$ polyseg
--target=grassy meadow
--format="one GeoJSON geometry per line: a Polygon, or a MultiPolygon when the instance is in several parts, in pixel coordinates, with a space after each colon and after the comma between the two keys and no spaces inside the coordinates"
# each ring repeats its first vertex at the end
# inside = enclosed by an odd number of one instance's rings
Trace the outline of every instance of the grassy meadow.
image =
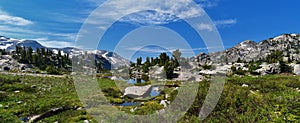
{"type": "MultiPolygon", "coordinates": [[[[199,83],[199,90],[194,103],[185,114],[178,122],[264,122],[296,122],[300,121],[300,76],[282,75],[267,75],[269,76],[251,77],[247,76],[241,77],[229,77],[226,81],[223,92],[217,105],[211,114],[205,119],[201,121],[198,117],[200,110],[207,93],[210,83],[207,79],[199,83]]],[[[77,122],[81,123],[85,120],[92,122],[98,122],[84,110],[84,106],[80,101],[78,97],[71,77],[44,77],[24,76],[2,75],[0,77],[0,122],[21,122],[24,118],[41,114],[54,108],[58,108],[62,107],[68,109],[42,119],[35,122],[53,122],[57,121],[61,123],[77,122]]],[[[147,101],[142,106],[138,106],[135,112],[129,111],[136,106],[118,107],[121,110],[133,114],[151,114],[164,107],[158,103],[165,97],[161,94],[170,94],[170,100],[176,98],[177,92],[169,86],[165,86],[164,89],[156,99],[147,101]]],[[[112,103],[122,103],[123,101],[121,90],[111,80],[105,79],[99,79],[99,85],[107,98],[112,103]]],[[[173,84],[178,82],[167,82],[166,85],[173,84]]],[[[132,99],[125,99],[128,101],[132,101],[132,99]]]]}

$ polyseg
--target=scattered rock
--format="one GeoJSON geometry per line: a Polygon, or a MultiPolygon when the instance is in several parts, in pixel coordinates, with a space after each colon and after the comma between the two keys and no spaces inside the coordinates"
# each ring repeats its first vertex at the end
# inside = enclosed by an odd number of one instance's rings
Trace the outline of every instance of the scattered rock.
{"type": "Polygon", "coordinates": [[[83,123],[89,123],[89,121],[88,120],[84,120],[83,123]]]}
{"type": "Polygon", "coordinates": [[[35,85],[33,85],[30,87],[35,89],[37,86],[35,85]]]}
{"type": "Polygon", "coordinates": [[[165,109],[167,106],[167,101],[165,100],[161,100],[160,105],[163,105],[165,109]]]}
{"type": "Polygon", "coordinates": [[[134,112],[136,109],[137,111],[137,107],[130,109],[130,112],[134,112]]]}
{"type": "Polygon", "coordinates": [[[18,101],[17,104],[21,104],[22,102],[23,101],[18,101]]]}
{"type": "Polygon", "coordinates": [[[242,87],[249,87],[249,85],[245,84],[243,84],[242,87]]]}
{"type": "Polygon", "coordinates": [[[7,105],[3,107],[5,108],[3,109],[8,109],[10,107],[7,105]]]}
{"type": "Polygon", "coordinates": [[[165,94],[165,99],[169,98],[169,95],[167,94],[165,94]]]}
{"type": "Polygon", "coordinates": [[[178,90],[179,88],[180,87],[176,87],[172,90],[178,90]]]}

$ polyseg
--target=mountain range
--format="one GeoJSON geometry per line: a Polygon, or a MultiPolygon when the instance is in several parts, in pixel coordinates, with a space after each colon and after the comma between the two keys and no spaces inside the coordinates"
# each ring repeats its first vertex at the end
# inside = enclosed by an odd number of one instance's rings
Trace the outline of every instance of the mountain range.
{"type": "Polygon", "coordinates": [[[111,67],[115,67],[128,66],[130,62],[127,59],[123,58],[117,54],[115,53],[104,50],[85,51],[77,48],[72,47],[58,48],[54,48],[48,47],[41,45],[38,41],[32,40],[27,40],[21,39],[23,40],[18,39],[10,38],[4,36],[0,36],[0,49],[6,49],[4,50],[9,52],[17,50],[16,49],[16,46],[23,47],[30,47],[34,50],[43,48],[51,50],[55,53],[58,53],[58,51],[62,51],[63,54],[67,53],[70,54],[70,57],[75,56],[81,54],[83,54],[91,56],[95,56],[95,60],[102,63],[103,68],[106,69],[111,69],[111,67]]]}
{"type": "MultiPolygon", "coordinates": [[[[244,41],[231,48],[227,49],[223,51],[208,53],[200,53],[196,56],[191,58],[193,62],[196,61],[202,63],[209,63],[207,62],[214,63],[235,62],[239,59],[248,62],[266,58],[270,53],[277,51],[283,51],[283,55],[287,60],[289,58],[295,60],[300,60],[300,34],[282,34],[282,35],[257,42],[249,40],[244,41]]],[[[113,52],[109,52],[104,50],[86,51],[76,48],[71,47],[61,48],[52,48],[41,45],[38,41],[32,40],[23,40],[8,38],[4,36],[0,36],[0,49],[4,49],[7,51],[14,51],[17,46],[32,47],[34,50],[38,48],[46,48],[52,50],[56,54],[59,50],[65,53],[69,53],[70,56],[78,54],[88,54],[96,56],[96,60],[101,62],[106,69],[110,69],[111,67],[115,67],[128,66],[130,63],[130,61],[124,58],[113,52]]]]}

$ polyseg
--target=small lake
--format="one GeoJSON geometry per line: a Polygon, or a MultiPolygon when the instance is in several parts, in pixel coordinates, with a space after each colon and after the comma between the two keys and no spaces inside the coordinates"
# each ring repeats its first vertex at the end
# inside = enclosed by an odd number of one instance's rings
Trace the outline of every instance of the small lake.
{"type": "Polygon", "coordinates": [[[156,87],[152,87],[152,89],[150,93],[151,98],[152,97],[155,97],[159,95],[160,93],[160,91],[158,89],[160,88],[156,87]]]}
{"type": "Polygon", "coordinates": [[[136,106],[141,104],[138,102],[127,102],[125,101],[124,103],[116,105],[119,106],[136,106]]]}
{"type": "Polygon", "coordinates": [[[141,83],[145,83],[145,80],[136,78],[135,79],[131,79],[127,80],[127,83],[134,84],[141,83]]]}

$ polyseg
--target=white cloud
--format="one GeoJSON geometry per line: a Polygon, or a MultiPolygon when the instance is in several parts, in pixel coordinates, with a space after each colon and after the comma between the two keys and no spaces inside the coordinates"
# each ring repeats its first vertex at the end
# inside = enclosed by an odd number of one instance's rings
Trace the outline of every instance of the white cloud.
{"type": "Polygon", "coordinates": [[[226,25],[232,25],[237,23],[237,19],[228,19],[226,20],[220,20],[214,21],[215,25],[219,26],[226,25]]]}
{"type": "Polygon", "coordinates": [[[5,24],[20,26],[24,26],[28,25],[33,24],[33,22],[29,20],[25,19],[21,17],[9,15],[9,14],[5,12],[0,9],[0,23],[5,24]]]}
{"type": "Polygon", "coordinates": [[[186,19],[196,17],[203,15],[204,11],[196,4],[191,0],[150,0],[111,0],[111,1],[104,3],[101,9],[101,13],[93,13],[99,15],[99,17],[96,17],[88,22],[90,24],[98,24],[100,19],[102,24],[106,22],[104,21],[109,21],[120,18],[117,18],[124,14],[132,14],[132,15],[126,17],[121,20],[132,23],[153,24],[162,24],[175,21],[179,19],[178,18],[182,19],[186,19]],[[144,12],[137,14],[133,15],[132,13],[133,12],[137,12],[141,10],[144,10],[146,8],[152,8],[153,12],[144,12]]]}

